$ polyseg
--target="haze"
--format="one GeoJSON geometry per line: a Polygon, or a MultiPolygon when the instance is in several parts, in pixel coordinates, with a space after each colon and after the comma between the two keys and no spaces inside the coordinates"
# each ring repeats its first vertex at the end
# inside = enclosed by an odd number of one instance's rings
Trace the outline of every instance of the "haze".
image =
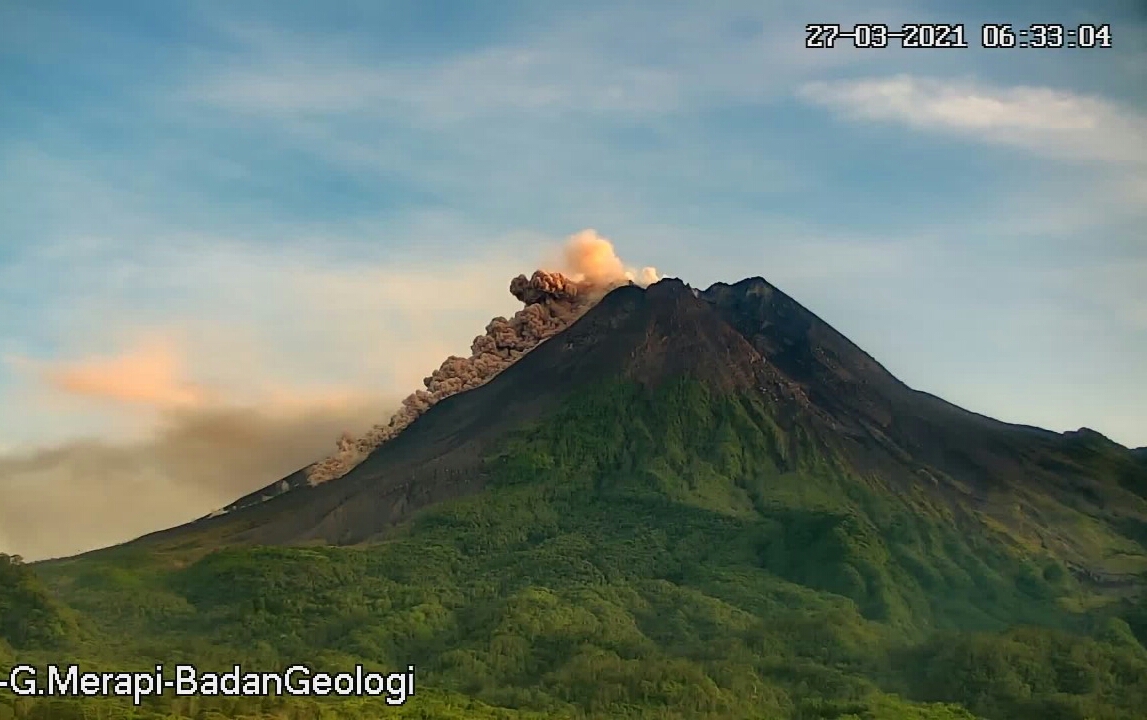
{"type": "Polygon", "coordinates": [[[38,558],[84,551],[197,517],[330,452],[341,431],[360,433],[379,422],[449,354],[463,354],[489,320],[519,307],[505,289],[511,277],[553,264],[567,235],[591,227],[612,238],[628,265],[656,267],[698,286],[761,274],[835,326],[911,385],[998,419],[1064,430],[1089,426],[1128,446],[1147,445],[1147,244],[1147,16],[1135,2],[1014,4],[948,2],[866,4],[864,14],[836,3],[483,3],[466,12],[422,3],[227,3],[111,4],[6,2],[0,12],[0,552],[38,558]],[[967,23],[973,48],[935,51],[804,49],[805,22],[892,22],[939,20],[967,23]],[[1095,50],[979,50],[978,27],[988,22],[1111,22],[1115,47],[1095,50]]]}

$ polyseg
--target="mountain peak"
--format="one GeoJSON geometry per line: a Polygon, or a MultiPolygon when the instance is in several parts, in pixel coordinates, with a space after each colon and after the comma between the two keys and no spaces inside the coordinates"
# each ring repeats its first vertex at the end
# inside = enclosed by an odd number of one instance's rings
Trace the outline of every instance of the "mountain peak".
{"type": "Polygon", "coordinates": [[[566,400],[602,383],[627,382],[653,389],[682,377],[697,381],[719,393],[762,393],[779,401],[799,398],[799,390],[779,374],[739,332],[721,319],[716,307],[678,278],[668,278],[644,288],[628,283],[613,289],[563,331],[536,346],[483,385],[440,400],[346,474],[321,484],[308,484],[302,471],[236,502],[223,513],[197,521],[204,527],[230,526],[237,531],[235,539],[266,543],[319,539],[331,542],[356,542],[379,533],[429,503],[481,490],[485,479],[481,458],[506,434],[550,413],[566,400]]]}
{"type": "Polygon", "coordinates": [[[1091,440],[1113,442],[1103,434],[1089,427],[1083,426],[1073,431],[1066,431],[1063,433],[1065,437],[1082,439],[1083,440],[1091,440]]]}
{"type": "Polygon", "coordinates": [[[717,283],[700,292],[677,278],[665,278],[644,288],[628,282],[610,291],[566,327],[523,354],[482,385],[441,399],[345,474],[321,484],[308,483],[303,470],[235,503],[225,513],[161,535],[211,528],[230,542],[285,543],[316,540],[348,544],[374,537],[430,504],[482,491],[489,477],[484,458],[511,434],[542,420],[599,386],[620,383],[653,392],[682,378],[717,396],[744,398],[772,418],[790,446],[785,453],[836,457],[860,474],[873,474],[906,489],[925,477],[948,484],[944,492],[986,497],[1003,487],[1038,486],[1041,492],[1072,492],[1081,480],[1058,469],[1056,455],[1085,439],[1089,458],[1099,434],[1085,428],[1065,436],[1038,429],[1009,425],[975,414],[907,387],[850,340],[763,278],[752,277],[733,284],[717,283]]]}

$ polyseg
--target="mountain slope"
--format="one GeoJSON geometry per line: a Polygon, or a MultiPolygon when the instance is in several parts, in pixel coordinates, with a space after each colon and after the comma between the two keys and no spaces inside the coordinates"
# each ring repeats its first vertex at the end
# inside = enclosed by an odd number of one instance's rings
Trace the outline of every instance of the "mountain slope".
{"type": "Polygon", "coordinates": [[[1062,435],[1041,429],[1007,424],[976,414],[906,386],[836,330],[759,277],[729,285],[719,283],[700,293],[676,280],[664,280],[645,290],[630,285],[614,291],[563,333],[538,347],[483,387],[444,400],[343,478],[310,487],[301,471],[283,482],[295,489],[274,498],[274,485],[235,502],[229,513],[147,538],[147,542],[163,542],[203,532],[215,543],[359,542],[381,535],[420,508],[482,490],[489,476],[483,458],[507,432],[545,416],[563,401],[599,381],[631,379],[649,388],[685,376],[723,393],[744,392],[759,396],[782,427],[800,427],[808,451],[839,457],[842,464],[861,475],[872,475],[897,492],[925,491],[974,525],[985,521],[1008,530],[1011,543],[1050,550],[1083,576],[1118,580],[1147,570],[1147,558],[1136,542],[1147,527],[1147,476],[1130,452],[1090,431],[1062,435]]]}
{"type": "Polygon", "coordinates": [[[347,667],[355,661],[392,669],[414,662],[428,691],[560,717],[731,718],[973,718],[1107,718],[1133,720],[1147,695],[1147,629],[1141,605],[1096,593],[1072,576],[1051,550],[1015,547],[1004,529],[961,520],[948,503],[924,488],[894,492],[881,478],[850,469],[842,455],[813,437],[816,420],[793,421],[755,387],[716,388],[686,376],[647,385],[634,378],[598,379],[488,447],[483,491],[423,509],[383,542],[354,548],[231,547],[204,555],[126,547],[41,568],[50,587],[108,637],[100,651],[126,652],[140,662],[174,653],[203,665],[275,667],[302,660],[323,667],[347,667]],[[967,710],[929,703],[960,702],[967,710]]]}
{"type": "Polygon", "coordinates": [[[865,468],[905,487],[925,482],[960,506],[968,506],[1013,530],[1021,542],[1058,549],[1073,566],[1085,566],[1103,574],[1147,570],[1142,556],[1128,563],[1125,549],[1139,555],[1139,548],[1126,546],[1121,532],[1110,533],[1102,543],[1084,542],[1079,534],[1060,531],[1061,524],[1075,527],[1096,518],[1113,528],[1140,527],[1147,514],[1147,480],[1132,453],[1088,429],[1062,435],[1037,428],[1008,424],[970,412],[931,395],[909,388],[833,328],[759,277],[732,285],[716,284],[701,295],[714,303],[724,319],[750,341],[765,359],[802,388],[814,406],[831,419],[839,438],[844,439],[853,467],[865,468]]]}
{"type": "MultiPolygon", "coordinates": [[[[630,378],[652,386],[668,378],[688,375],[722,390],[758,388],[778,399],[794,397],[795,388],[767,364],[740,335],[720,321],[709,304],[698,298],[681,281],[665,280],[644,291],[632,285],[616,289],[560,336],[546,342],[481,388],[446,399],[344,477],[315,487],[306,486],[301,471],[285,481],[297,489],[262,502],[262,498],[274,495],[274,485],[237,501],[228,515],[204,519],[186,529],[203,532],[220,532],[236,542],[282,543],[315,540],[343,543],[359,542],[406,518],[412,510],[442,500],[475,492],[483,486],[482,456],[491,441],[513,428],[538,417],[581,388],[605,378],[630,378]]],[[[148,538],[153,541],[171,538],[171,531],[148,538]]]]}
{"type": "MultiPolygon", "coordinates": [[[[1102,718],[1134,720],[1147,704],[1147,471],[1138,455],[1087,429],[1063,434],[1001,423],[908,388],[826,323],[759,278],[697,292],[676,280],[615,290],[577,321],[486,384],[438,403],[348,474],[315,487],[305,484],[264,501],[258,492],[227,513],[86,556],[36,566],[54,599],[79,615],[96,640],[74,639],[70,652],[114,667],[180,657],[205,665],[275,667],[301,661],[328,667],[418,665],[430,716],[466,716],[466,704],[504,717],[805,718],[1102,718]]],[[[251,703],[222,710],[268,717],[320,717],[328,708],[251,703]]],[[[173,700],[155,704],[156,712],[190,718],[221,706],[173,700]]],[[[373,717],[385,705],[337,703],[341,717],[373,717]]]]}
{"type": "Polygon", "coordinates": [[[65,610],[51,598],[37,576],[19,557],[0,554],[0,644],[6,643],[15,648],[42,647],[52,647],[73,629],[73,620],[65,610]]]}

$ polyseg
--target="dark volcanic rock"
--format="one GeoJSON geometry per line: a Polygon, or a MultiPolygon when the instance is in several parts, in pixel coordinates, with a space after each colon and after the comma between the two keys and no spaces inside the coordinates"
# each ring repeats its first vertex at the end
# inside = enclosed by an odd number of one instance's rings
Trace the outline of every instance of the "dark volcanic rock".
{"type": "Polygon", "coordinates": [[[643,289],[631,285],[613,291],[571,327],[541,345],[485,385],[443,400],[344,477],[311,488],[298,472],[284,481],[298,488],[264,501],[277,490],[274,484],[237,502],[234,511],[150,536],[149,540],[173,539],[187,533],[209,532],[221,542],[291,543],[313,541],[352,543],[375,537],[427,505],[480,491],[484,487],[483,459],[492,444],[517,427],[543,416],[579,390],[620,377],[651,386],[685,375],[719,392],[763,394],[783,424],[801,427],[802,442],[821,444],[832,456],[846,458],[854,471],[906,491],[926,479],[930,491],[960,507],[991,509],[1000,496],[1016,500],[1035,493],[1081,511],[1102,513],[1131,495],[1147,498],[1147,457],[1143,449],[1130,452],[1089,429],[1065,434],[995,421],[906,386],[835,329],[760,277],[728,285],[719,282],[701,293],[672,278],[643,289]],[[1116,484],[1098,478],[1118,477],[1116,484]]]}
{"type": "Polygon", "coordinates": [[[612,378],[625,378],[651,386],[685,374],[721,391],[761,391],[776,399],[798,399],[800,390],[767,362],[737,331],[722,321],[714,307],[680,281],[669,278],[644,290],[632,285],[616,289],[563,333],[548,340],[482,387],[443,400],[344,477],[313,487],[302,482],[302,471],[237,501],[230,512],[148,537],[155,541],[188,531],[220,531],[233,542],[286,543],[314,540],[351,544],[379,534],[423,506],[481,490],[485,481],[481,468],[485,449],[508,431],[542,415],[579,389],[612,378]],[[277,486],[284,482],[297,488],[279,495],[277,486]]]}
{"type": "Polygon", "coordinates": [[[1146,467],[1147,467],[1147,447],[1142,447],[1130,451],[1133,458],[1146,467]]]}

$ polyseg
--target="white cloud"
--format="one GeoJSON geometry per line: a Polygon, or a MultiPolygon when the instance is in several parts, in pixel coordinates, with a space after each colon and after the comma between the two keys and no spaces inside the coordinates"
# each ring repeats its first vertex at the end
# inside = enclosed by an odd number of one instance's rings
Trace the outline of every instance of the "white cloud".
{"type": "MultiPolygon", "coordinates": [[[[729,102],[754,102],[782,95],[793,81],[830,67],[880,61],[879,56],[842,47],[834,52],[809,52],[804,46],[803,22],[792,20],[797,3],[735,3],[717,7],[669,7],[661,3],[649,6],[615,6],[558,14],[557,21],[503,43],[415,63],[384,61],[352,34],[337,39],[246,23],[224,22],[219,26],[243,52],[224,56],[206,56],[193,83],[176,91],[176,100],[242,114],[289,119],[358,115],[408,121],[414,127],[437,127],[482,117],[604,117],[622,121],[729,102]]],[[[886,14],[892,10],[868,9],[886,14]]]]}
{"type": "MultiPolygon", "coordinates": [[[[1117,320],[1116,329],[1147,336],[1147,294],[1143,290],[1147,283],[1147,256],[1125,258],[1118,261],[1110,260],[1083,265],[1050,274],[1049,281],[1076,288],[1080,298],[1098,308],[1106,317],[1117,320]]],[[[1114,345],[1126,345],[1125,341],[1117,340],[1114,345]]]]}
{"type": "Polygon", "coordinates": [[[797,93],[803,100],[832,109],[849,118],[873,121],[898,122],[915,129],[949,132],[984,141],[1017,146],[1051,157],[1132,165],[1147,165],[1147,116],[1103,99],[1044,87],[997,87],[970,80],[946,80],[901,75],[885,78],[807,83],[797,93]]]}
{"type": "Polygon", "coordinates": [[[434,118],[437,123],[452,122],[479,115],[527,111],[637,113],[668,110],[677,104],[677,80],[667,73],[651,68],[623,68],[611,74],[600,58],[584,58],[571,66],[559,53],[534,50],[493,49],[429,67],[370,68],[338,61],[324,67],[305,62],[288,61],[272,66],[225,73],[189,92],[185,97],[243,113],[272,114],[334,115],[361,112],[377,115],[434,118]]]}

